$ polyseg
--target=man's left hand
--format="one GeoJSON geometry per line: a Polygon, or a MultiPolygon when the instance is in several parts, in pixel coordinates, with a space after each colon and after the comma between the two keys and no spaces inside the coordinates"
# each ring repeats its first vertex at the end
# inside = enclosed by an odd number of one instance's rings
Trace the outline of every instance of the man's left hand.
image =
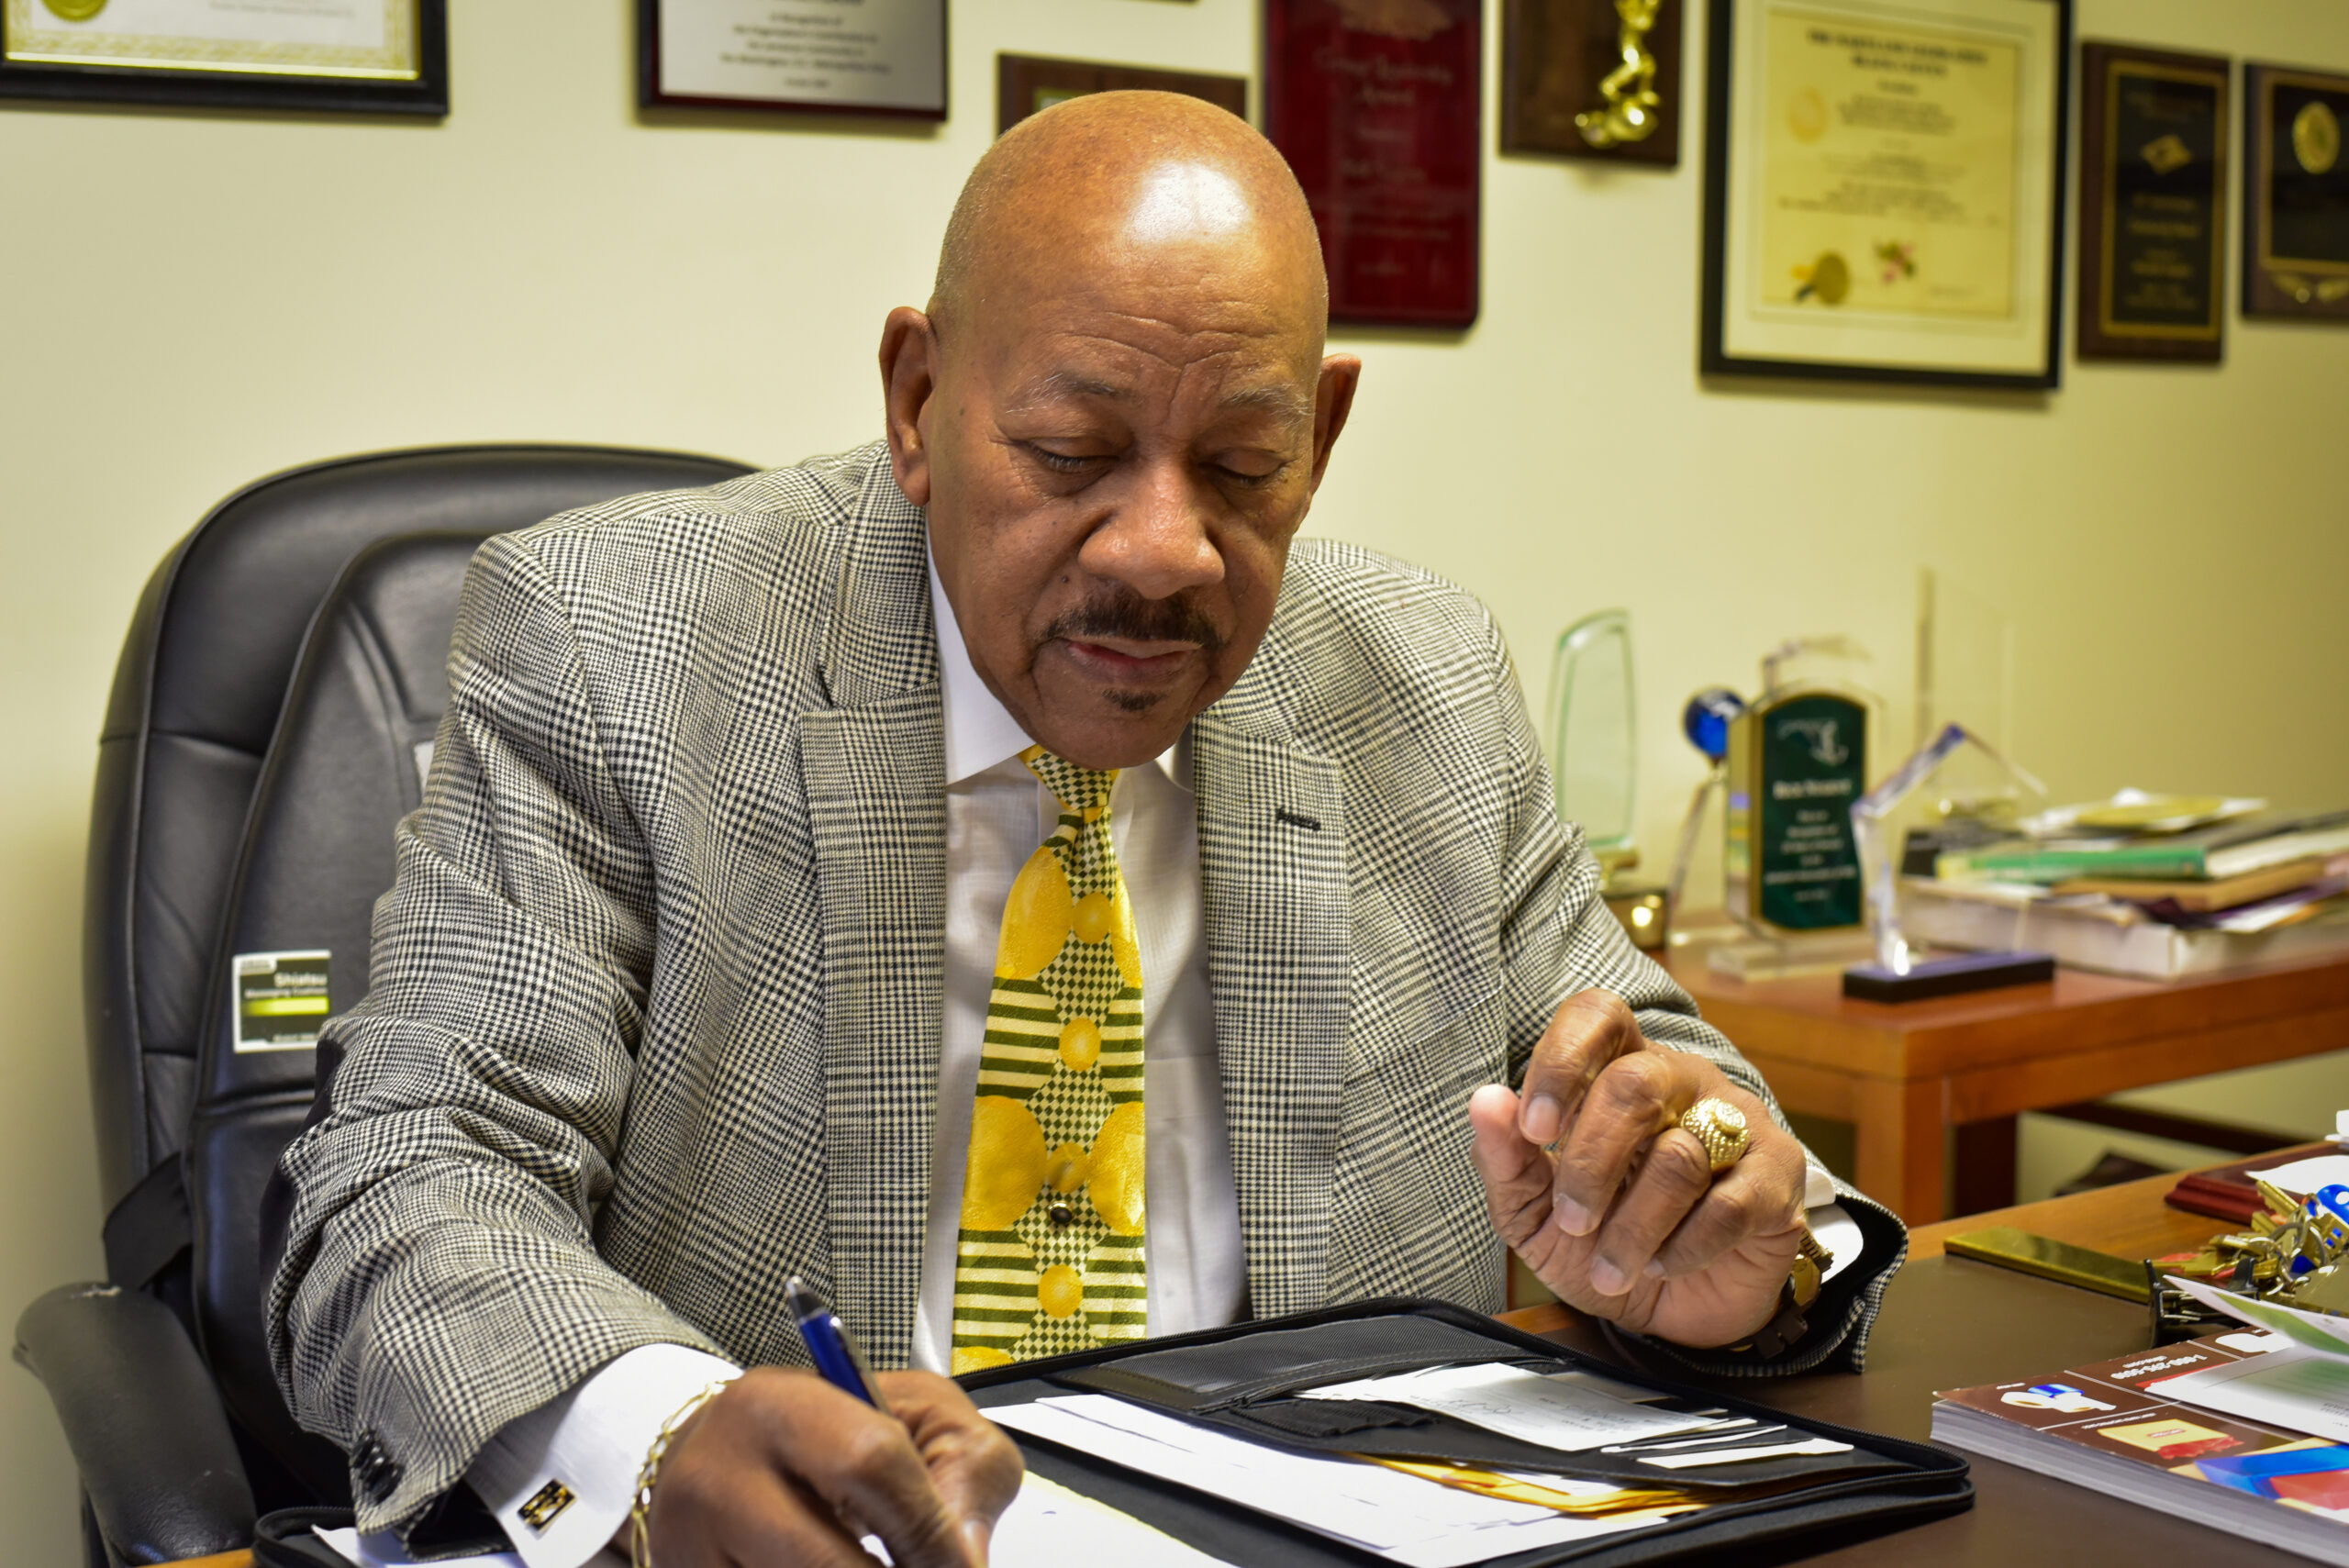
{"type": "Polygon", "coordinates": [[[1495,1229],[1542,1281],[1569,1307],[1695,1348],[1747,1340],[1772,1318],[1794,1261],[1804,1220],[1805,1162],[1799,1144],[1773,1122],[1764,1106],[1700,1056],[1651,1044],[1621,998],[1593,989],[1564,1003],[1530,1060],[1521,1095],[1497,1084],[1479,1088],[1469,1103],[1475,1158],[1495,1229]],[[1745,1115],[1751,1141],[1743,1157],[1716,1178],[1701,1143],[1676,1122],[1698,1100],[1726,1100],[1745,1115]]]}

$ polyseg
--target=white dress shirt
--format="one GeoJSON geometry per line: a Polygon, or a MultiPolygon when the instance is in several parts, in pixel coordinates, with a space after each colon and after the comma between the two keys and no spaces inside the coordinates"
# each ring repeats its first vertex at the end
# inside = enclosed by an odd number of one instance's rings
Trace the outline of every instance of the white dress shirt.
{"type": "MultiPolygon", "coordinates": [[[[1143,973],[1149,1333],[1155,1337],[1231,1322],[1245,1310],[1245,1259],[1216,1054],[1187,746],[1180,743],[1154,763],[1121,772],[1111,800],[1112,837],[1132,904],[1143,973]]],[[[1002,913],[1018,872],[1057,823],[1059,805],[1018,758],[1032,741],[977,675],[933,567],[931,589],[941,669],[947,784],[947,890],[944,1002],[928,1229],[910,1359],[917,1367],[950,1368],[955,1258],[972,1112],[1002,913]]],[[[740,1371],[732,1363],[678,1345],[645,1346],[615,1359],[569,1393],[500,1429],[466,1474],[507,1532],[528,1568],[581,1568],[626,1520],[639,1465],[662,1423],[707,1384],[740,1371]],[[541,1532],[522,1522],[516,1510],[551,1480],[560,1480],[575,1497],[541,1532]]]]}

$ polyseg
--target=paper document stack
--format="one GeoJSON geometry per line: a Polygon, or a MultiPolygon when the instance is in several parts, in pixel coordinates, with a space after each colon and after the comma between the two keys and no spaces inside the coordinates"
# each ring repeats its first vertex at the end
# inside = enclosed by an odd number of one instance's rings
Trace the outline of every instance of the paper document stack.
{"type": "Polygon", "coordinates": [[[1718,1409],[1685,1408],[1663,1396],[1583,1372],[1546,1374],[1499,1363],[1475,1363],[1341,1382],[1300,1391],[1299,1398],[1339,1406],[1404,1407],[1450,1418],[1554,1455],[1554,1466],[1495,1468],[1454,1462],[1311,1451],[1259,1440],[1107,1394],[1077,1394],[990,1408],[989,1417],[1009,1429],[1274,1517],[1409,1568],[1453,1568],[1639,1529],[1713,1505],[1768,1495],[1798,1484],[1775,1472],[1768,1482],[1740,1485],[1737,1469],[1795,1458],[1854,1455],[1853,1445],[1718,1409]]]}

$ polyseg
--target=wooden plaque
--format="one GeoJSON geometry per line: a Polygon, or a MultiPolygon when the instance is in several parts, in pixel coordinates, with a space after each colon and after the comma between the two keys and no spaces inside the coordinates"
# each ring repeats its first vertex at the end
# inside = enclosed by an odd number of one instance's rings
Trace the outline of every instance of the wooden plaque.
{"type": "Polygon", "coordinates": [[[1128,90],[1160,91],[1186,95],[1214,103],[1244,119],[1247,114],[1248,80],[1244,77],[1168,71],[1143,67],[999,53],[997,60],[997,136],[1035,113],[1067,99],[1105,91],[1128,90]]]}
{"type": "Polygon", "coordinates": [[[2093,41],[2083,44],[2077,351],[2082,360],[2154,359],[2217,362],[2223,346],[2230,66],[2226,59],[2170,53],[2093,41]]]}
{"type": "Polygon", "coordinates": [[[2342,145],[2349,124],[2349,76],[2261,65],[2245,66],[2246,171],[2243,230],[2243,312],[2246,316],[2349,321],[2349,160],[2342,145]]]}
{"type": "Polygon", "coordinates": [[[1297,176],[1314,212],[1329,269],[1332,323],[1465,328],[1478,309],[1481,0],[1265,0],[1265,128],[1297,176]]]}
{"type": "Polygon", "coordinates": [[[1620,20],[1613,0],[1506,0],[1501,49],[1501,151],[1541,152],[1611,161],[1672,167],[1680,161],[1684,0],[1664,0],[1646,45],[1657,62],[1653,86],[1661,100],[1657,129],[1644,139],[1601,148],[1590,144],[1575,125],[1575,117],[1602,104],[1599,83],[1619,63],[1620,20]]]}

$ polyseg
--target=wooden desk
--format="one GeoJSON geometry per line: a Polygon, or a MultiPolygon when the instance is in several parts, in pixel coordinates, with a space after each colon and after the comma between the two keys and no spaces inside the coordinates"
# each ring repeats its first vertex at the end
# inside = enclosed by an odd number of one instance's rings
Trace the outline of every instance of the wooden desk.
{"type": "MultiPolygon", "coordinates": [[[[1665,963],[1713,1022],[1757,1065],[1788,1111],[1853,1123],[1856,1131],[1856,1184],[1917,1226],[1943,1218],[1945,1150],[1952,1132],[1970,1126],[2005,1127],[2002,1193],[1994,1182],[1978,1208],[2011,1202],[2011,1127],[2014,1115],[2184,1078],[2349,1048],[2349,959],[2210,975],[2164,984],[2061,969],[2053,983],[1898,1006],[1846,999],[1834,974],[1750,983],[1714,974],[1696,947],[1672,951],[1665,963]]],[[[2002,1140],[1987,1140],[1994,1163],[2002,1140]]]]}
{"type": "MultiPolygon", "coordinates": [[[[1808,1417],[1919,1441],[1927,1440],[1936,1391],[2044,1375],[2143,1350],[2151,1339],[2146,1307],[1942,1252],[1946,1234],[1991,1224],[2008,1224],[2125,1255],[2156,1255],[2191,1246],[2228,1227],[2223,1222],[2165,1208],[2160,1199],[2177,1178],[2170,1175],[1949,1222],[1913,1232],[1911,1259],[1892,1284],[1872,1336],[1865,1373],[1827,1373],[1768,1382],[1696,1377],[1660,1352],[1633,1352],[1658,1374],[1704,1383],[1808,1417]]],[[[1828,1541],[1811,1561],[1839,1568],[1932,1568],[2061,1561],[2147,1564],[2205,1561],[2248,1568],[2283,1568],[2307,1561],[2001,1462],[1968,1455],[1977,1490],[1976,1506],[1965,1514],[1860,1541],[1828,1541]]],[[[1608,1342],[1589,1321],[1552,1304],[1504,1315],[1505,1320],[1609,1359],[1621,1361],[1629,1341],[1608,1342]]]]}

